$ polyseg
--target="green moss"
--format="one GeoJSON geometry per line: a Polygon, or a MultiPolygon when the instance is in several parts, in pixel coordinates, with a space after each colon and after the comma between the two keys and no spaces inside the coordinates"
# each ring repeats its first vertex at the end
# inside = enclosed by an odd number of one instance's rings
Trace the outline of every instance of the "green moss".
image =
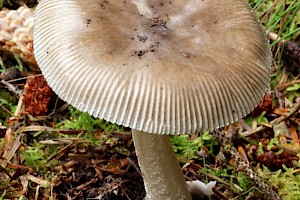
{"type": "Polygon", "coordinates": [[[266,112],[264,111],[259,115],[261,116],[255,117],[248,117],[244,119],[246,120],[244,120],[247,125],[251,127],[254,121],[256,121],[257,124],[260,125],[268,123],[268,119],[265,116],[266,112]]]}
{"type": "Polygon", "coordinates": [[[175,136],[171,137],[171,141],[173,144],[173,148],[178,157],[180,161],[185,161],[198,158],[197,153],[201,147],[205,146],[209,147],[210,151],[210,153],[213,153],[213,149],[214,145],[218,145],[214,137],[208,132],[204,132],[201,136],[193,140],[190,139],[189,135],[185,135],[175,136]]]}
{"type": "Polygon", "coordinates": [[[10,110],[9,111],[12,113],[14,113],[16,109],[17,105],[17,99],[8,92],[6,91],[0,91],[0,125],[4,125],[5,123],[5,119],[6,119],[12,116],[4,109],[10,110]]]}
{"type": "Polygon", "coordinates": [[[279,195],[281,196],[283,200],[295,200],[300,199],[300,189],[299,191],[300,185],[300,173],[291,168],[287,168],[286,166],[283,166],[284,170],[279,170],[275,172],[271,172],[268,168],[264,167],[263,169],[263,173],[266,179],[268,179],[268,183],[272,186],[277,190],[279,195]]]}
{"type": "Polygon", "coordinates": [[[290,102],[294,102],[296,98],[298,98],[300,95],[300,84],[298,83],[299,84],[294,84],[291,86],[286,88],[285,91],[285,95],[288,99],[290,102]]]}
{"type": "Polygon", "coordinates": [[[81,112],[70,106],[69,105],[69,110],[71,115],[69,119],[57,124],[57,127],[64,129],[84,130],[85,130],[90,133],[96,130],[101,129],[105,132],[109,132],[113,130],[124,131],[125,129],[124,127],[116,125],[101,119],[96,119],[85,112],[81,112]]]}
{"type": "Polygon", "coordinates": [[[245,191],[249,190],[251,186],[249,178],[250,177],[246,175],[242,172],[238,172],[237,176],[237,180],[238,184],[243,190],[244,191],[245,191]]]}
{"type": "Polygon", "coordinates": [[[179,159],[179,160],[184,161],[192,159],[197,158],[196,153],[198,151],[198,147],[196,143],[189,139],[189,135],[181,135],[179,136],[175,136],[171,137],[171,141],[173,144],[173,148],[179,159]]]}
{"type": "Polygon", "coordinates": [[[274,147],[275,147],[276,144],[279,144],[279,140],[280,132],[278,129],[274,134],[274,136],[269,142],[267,146],[267,149],[270,150],[274,147]]]}
{"type": "Polygon", "coordinates": [[[25,150],[20,153],[24,156],[24,164],[33,168],[36,172],[45,174],[46,172],[50,172],[52,167],[58,165],[58,161],[56,160],[47,161],[47,159],[58,149],[52,147],[51,145],[43,145],[35,142],[32,146],[27,146],[25,150]]]}

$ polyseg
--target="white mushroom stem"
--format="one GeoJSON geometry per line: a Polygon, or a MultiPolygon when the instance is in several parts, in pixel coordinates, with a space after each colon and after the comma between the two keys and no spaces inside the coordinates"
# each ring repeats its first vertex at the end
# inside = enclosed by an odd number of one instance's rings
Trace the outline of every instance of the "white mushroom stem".
{"type": "Polygon", "coordinates": [[[155,200],[165,200],[169,199],[176,200],[191,200],[191,195],[178,162],[168,135],[162,135],[146,133],[141,131],[132,130],[133,139],[140,168],[143,176],[146,193],[146,199],[155,200]]]}

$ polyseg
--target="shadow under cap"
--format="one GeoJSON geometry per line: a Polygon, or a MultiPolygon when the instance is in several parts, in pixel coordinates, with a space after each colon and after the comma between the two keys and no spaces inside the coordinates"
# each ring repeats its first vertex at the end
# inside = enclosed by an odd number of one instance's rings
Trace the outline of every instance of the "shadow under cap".
{"type": "Polygon", "coordinates": [[[229,124],[245,116],[256,106],[263,96],[270,81],[269,70],[271,63],[271,53],[262,27],[258,27],[257,19],[253,16],[245,2],[234,0],[224,1],[220,0],[188,1],[145,1],[123,1],[115,0],[107,1],[89,0],[51,0],[42,4],[36,14],[35,39],[34,43],[36,59],[48,83],[61,98],[82,111],[86,111],[94,116],[144,132],[163,134],[175,134],[216,129],[229,124]]]}

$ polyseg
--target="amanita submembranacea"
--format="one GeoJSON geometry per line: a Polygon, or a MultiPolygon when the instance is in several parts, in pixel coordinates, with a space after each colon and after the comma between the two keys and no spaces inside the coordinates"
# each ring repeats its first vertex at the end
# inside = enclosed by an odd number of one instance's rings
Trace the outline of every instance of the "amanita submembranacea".
{"type": "Polygon", "coordinates": [[[147,199],[163,200],[192,199],[169,139],[169,135],[185,134],[200,131],[211,131],[234,122],[248,114],[259,102],[267,89],[270,79],[269,70],[271,63],[271,55],[264,31],[248,5],[242,0],[124,0],[42,0],[37,7],[35,15],[34,48],[37,62],[49,84],[59,97],[75,107],[92,115],[132,129],[133,138],[140,167],[142,172],[147,195],[147,199]]]}

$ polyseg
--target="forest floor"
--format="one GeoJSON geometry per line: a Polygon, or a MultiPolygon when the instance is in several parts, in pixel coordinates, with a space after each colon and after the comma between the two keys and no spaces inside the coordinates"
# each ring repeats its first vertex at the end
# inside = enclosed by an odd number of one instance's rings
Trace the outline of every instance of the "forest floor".
{"type": "MultiPolygon", "coordinates": [[[[77,110],[61,100],[52,92],[40,72],[30,70],[30,65],[9,52],[1,50],[2,64],[0,68],[0,199],[106,199],[143,199],[145,194],[142,177],[140,173],[130,130],[92,117],[77,110]]],[[[217,181],[210,199],[276,199],[278,194],[282,199],[291,200],[300,199],[300,90],[300,3],[296,0],[248,0],[251,6],[263,24],[270,39],[270,45],[274,59],[272,65],[272,78],[270,88],[262,101],[252,113],[234,124],[211,133],[199,133],[171,137],[174,149],[181,164],[186,180],[201,180],[202,182],[217,181]]],[[[15,10],[22,4],[35,8],[37,1],[2,1],[0,6],[15,10]]]]}

